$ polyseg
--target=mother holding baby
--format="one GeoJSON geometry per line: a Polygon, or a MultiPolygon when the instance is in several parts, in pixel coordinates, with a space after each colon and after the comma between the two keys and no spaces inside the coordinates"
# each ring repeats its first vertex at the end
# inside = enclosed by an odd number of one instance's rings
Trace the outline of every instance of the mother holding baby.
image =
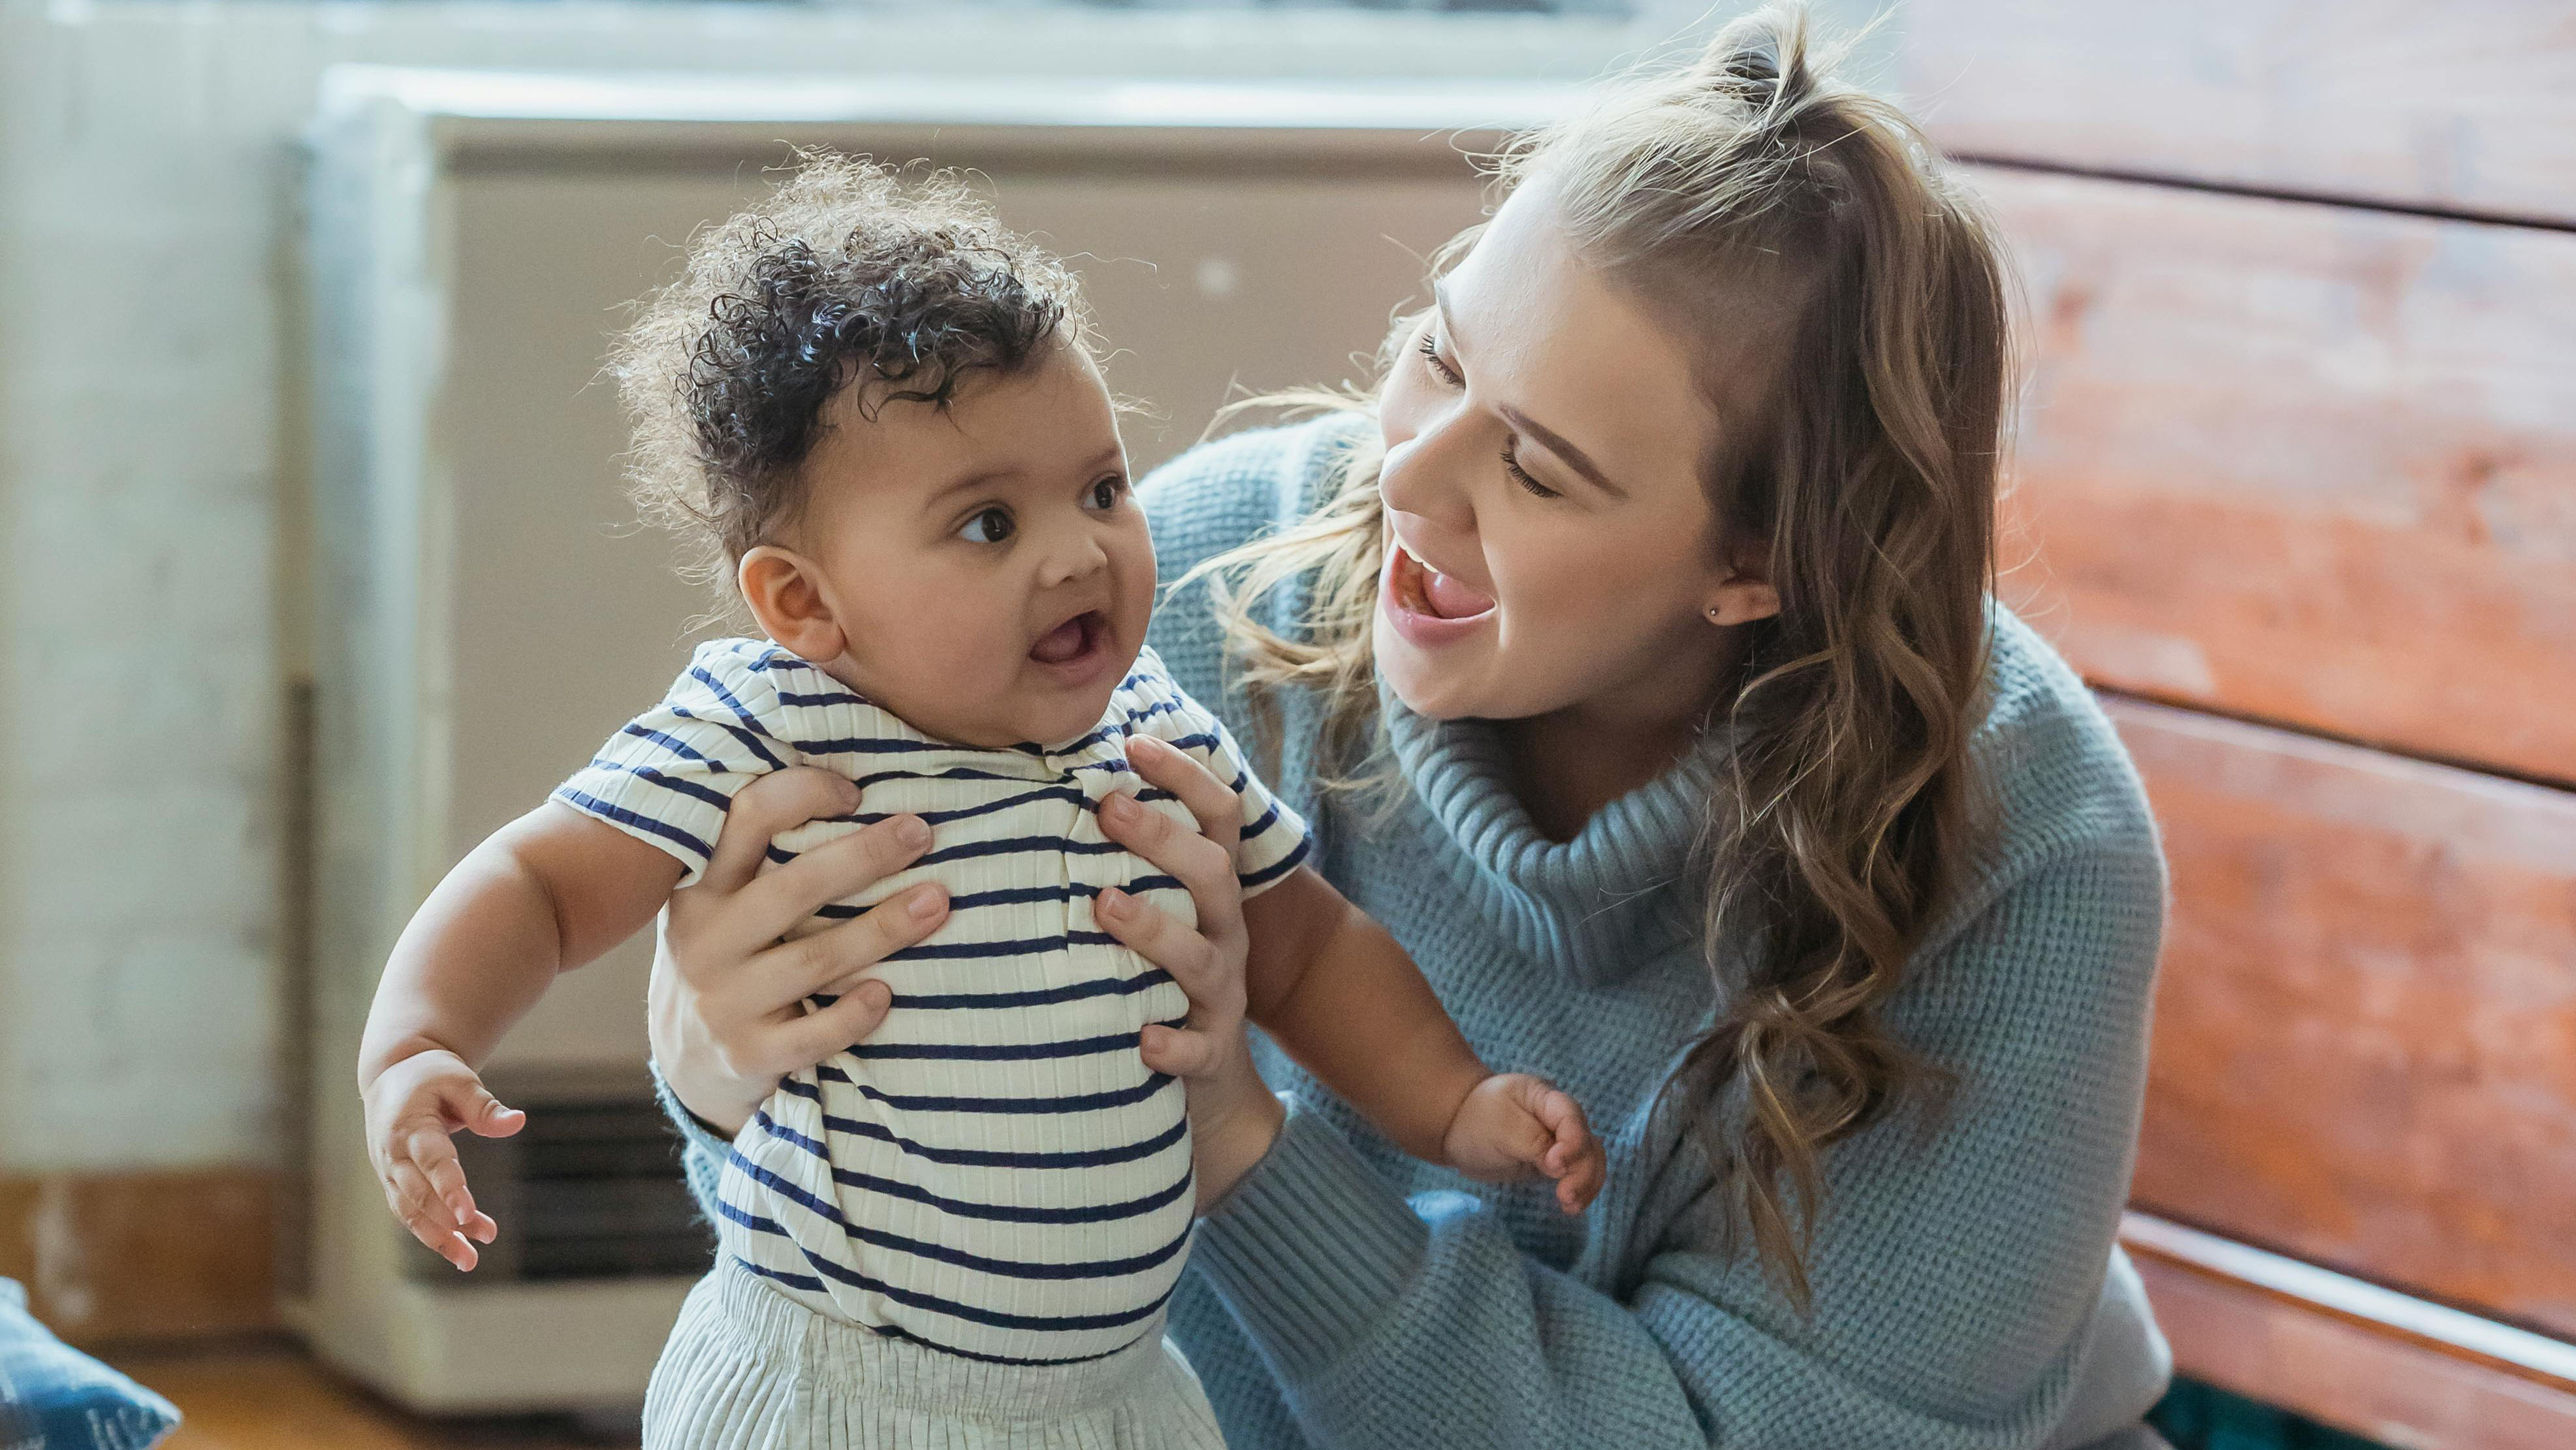
{"type": "MultiPolygon", "coordinates": [[[[2166,1351],[2114,1236],[2136,1142],[2165,881],[2151,816],[2115,735],[2067,666],[1991,596],[1998,466],[2009,395],[2005,268],[1989,222],[1896,110],[1824,76],[1794,15],[1730,27],[1693,66],[1627,82],[1510,158],[1504,205],[1442,254],[1435,305],[1398,327],[1376,393],[1307,422],[1200,446],[1142,487],[1167,585],[1150,640],[1187,690],[1220,709],[1314,826],[1320,872],[1403,942],[1486,1063],[1545,1076],[1577,1097],[1609,1152],[1609,1182],[1584,1218],[1559,1215],[1544,1181],[1489,1186],[1407,1157],[1242,1021],[1244,944],[1226,787],[1175,751],[1138,766],[1189,804],[1206,840],[1147,813],[1122,838],[1193,889],[1199,930],[1140,906],[1112,928],[1190,989],[1192,1028],[1151,1044],[1149,1062],[1188,1079],[1204,1216],[1169,1322],[1238,1450],[1470,1445],[1952,1450],[2157,1443],[2137,1422],[2164,1387],[2166,1351]]],[[[707,880],[673,898],[654,981],[654,1049],[704,1198],[724,1139],[793,1068],[800,998],[920,936],[891,906],[836,930],[811,982],[764,966],[761,943],[910,860],[886,833],[871,860],[791,904],[739,891],[769,836],[843,804],[820,772],[785,772],[742,794],[707,880]]]]}

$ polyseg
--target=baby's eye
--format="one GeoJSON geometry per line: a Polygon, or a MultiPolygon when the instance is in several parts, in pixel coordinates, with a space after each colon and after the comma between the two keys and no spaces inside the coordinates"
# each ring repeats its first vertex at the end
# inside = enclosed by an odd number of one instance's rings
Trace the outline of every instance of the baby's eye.
{"type": "Polygon", "coordinates": [[[991,507],[978,512],[959,531],[959,536],[970,542],[994,544],[1007,540],[1015,531],[1015,525],[1008,511],[999,507],[991,507]]]}
{"type": "Polygon", "coordinates": [[[1085,503],[1087,507],[1104,512],[1116,507],[1126,489],[1125,479],[1109,474],[1094,482],[1087,491],[1085,503]]]}

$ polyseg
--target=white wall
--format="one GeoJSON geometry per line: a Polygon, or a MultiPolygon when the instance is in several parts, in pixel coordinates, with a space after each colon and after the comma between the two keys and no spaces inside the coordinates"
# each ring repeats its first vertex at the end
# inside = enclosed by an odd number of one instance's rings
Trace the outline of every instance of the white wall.
{"type": "Polygon", "coordinates": [[[305,468],[296,141],[325,67],[340,60],[547,70],[954,71],[1119,75],[1587,75],[1700,14],[1701,6],[1648,3],[1638,24],[1261,10],[1201,14],[961,5],[795,7],[588,3],[262,3],[258,0],[0,0],[0,598],[0,651],[14,702],[11,748],[0,756],[0,1173],[278,1160],[290,983],[281,927],[286,687],[305,667],[300,585],[305,468]]]}

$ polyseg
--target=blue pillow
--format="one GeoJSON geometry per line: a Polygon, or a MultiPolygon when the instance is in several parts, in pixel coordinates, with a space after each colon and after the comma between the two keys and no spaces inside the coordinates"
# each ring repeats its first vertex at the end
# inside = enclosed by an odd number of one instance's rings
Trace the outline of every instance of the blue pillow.
{"type": "Polygon", "coordinates": [[[40,1447],[44,1450],[145,1450],[161,1441],[180,1421],[175,1406],[117,1371],[69,1347],[26,1312],[24,1289],[14,1281],[0,1278],[0,1450],[40,1447]]]}

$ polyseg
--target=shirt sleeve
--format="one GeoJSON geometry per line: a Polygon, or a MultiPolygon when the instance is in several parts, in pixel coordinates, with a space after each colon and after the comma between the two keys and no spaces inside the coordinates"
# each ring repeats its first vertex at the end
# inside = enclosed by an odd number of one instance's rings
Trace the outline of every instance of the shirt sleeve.
{"type": "Polygon", "coordinates": [[[1966,1078],[1937,1144],[1925,1151],[1907,1121],[1885,1123],[1827,1153],[1828,1209],[1808,1261],[1817,1299],[1812,1316],[1791,1310],[1729,1239],[1708,1192],[1647,1237],[1650,1252],[1608,1289],[1522,1254],[1494,1208],[1466,1194],[1398,1195],[1328,1120],[1296,1107],[1268,1155],[1202,1223],[1192,1256],[1268,1367],[1307,1441],[1319,1450],[1377,1450],[1475,1443],[1515,1450],[1586,1445],[1744,1450],[2034,1450],[2055,1444],[2081,1398],[2143,1095],[2146,1027],[2162,893],[2159,862],[2133,852],[2087,851],[2046,868],[1998,901],[1925,971],[1914,1024],[1966,1078]],[[2047,1052],[2010,1039],[2044,1029],[2047,1052]]]}
{"type": "Polygon", "coordinates": [[[552,798],[667,852],[682,864],[681,887],[696,883],[709,860],[734,794],[760,775],[793,765],[800,757],[783,737],[778,693],[761,656],[742,650],[738,640],[703,644],[662,701],[614,734],[585,767],[555,789],[552,798]]]}
{"type": "Polygon", "coordinates": [[[1242,811],[1236,869],[1246,900],[1277,884],[1304,862],[1312,847],[1307,823],[1259,778],[1226,725],[1165,675],[1159,658],[1149,651],[1139,659],[1139,674],[1149,681],[1146,692],[1158,696],[1131,728],[1173,743],[1199,761],[1238,794],[1242,811]]]}

